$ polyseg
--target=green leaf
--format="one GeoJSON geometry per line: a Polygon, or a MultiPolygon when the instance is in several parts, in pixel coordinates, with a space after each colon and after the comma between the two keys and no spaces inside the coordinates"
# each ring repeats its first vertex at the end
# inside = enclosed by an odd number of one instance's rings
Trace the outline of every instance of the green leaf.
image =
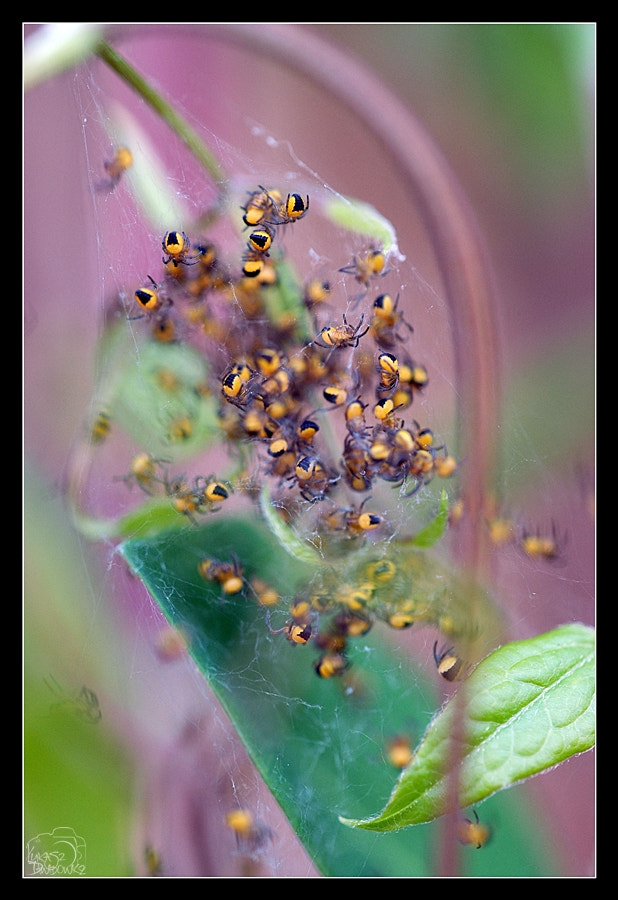
{"type": "Polygon", "coordinates": [[[320,564],[321,557],[317,549],[307,541],[299,537],[290,525],[286,523],[276,511],[276,507],[272,504],[268,485],[265,482],[260,493],[260,507],[266,523],[275,537],[288,554],[298,561],[316,566],[320,564]]]}
{"type": "MultiPolygon", "coordinates": [[[[320,679],[312,667],[320,652],[310,643],[300,646],[268,631],[264,612],[250,591],[223,599],[220,586],[203,580],[197,570],[198,561],[205,556],[229,561],[234,554],[241,560],[246,580],[258,576],[281,592],[282,606],[271,611],[274,626],[286,620],[292,599],[302,594],[313,574],[320,575],[329,565],[335,574],[343,559],[307,564],[286,551],[262,522],[249,516],[235,518],[219,515],[203,525],[123,543],[118,551],[144,583],[170,623],[189,636],[189,652],[231,720],[262,777],[322,874],[337,877],[429,877],[435,864],[436,831],[432,823],[416,830],[379,836],[341,824],[337,816],[355,807],[367,816],[390,791],[394,771],[387,759],[385,746],[392,735],[424,732],[437,705],[435,667],[426,671],[388,638],[398,635],[377,621],[369,633],[349,642],[350,669],[343,678],[320,679]]],[[[467,864],[506,874],[530,875],[555,871],[550,857],[526,812],[512,811],[507,803],[496,814],[505,825],[479,864],[479,854],[469,855],[467,864]],[[513,845],[521,849],[511,860],[513,845]]]]}
{"type": "Polygon", "coordinates": [[[440,505],[437,514],[431,522],[410,539],[410,545],[415,547],[427,549],[435,545],[443,535],[448,523],[448,497],[446,491],[441,492],[440,505]]]}
{"type": "MultiPolygon", "coordinates": [[[[86,570],[85,565],[93,556],[76,535],[61,497],[26,458],[24,466],[24,522],[25,539],[23,601],[23,729],[23,832],[25,845],[58,828],[71,827],[85,843],[86,877],[129,877],[132,873],[130,854],[134,765],[129,746],[121,737],[117,724],[126,713],[118,696],[118,656],[124,653],[122,627],[113,621],[107,608],[93,615],[92,592],[102,590],[94,564],[86,570]],[[83,707],[80,692],[82,684],[96,701],[96,707],[83,707]]],[[[24,846],[24,874],[33,875],[35,871],[24,846]]]]}
{"type": "MultiPolygon", "coordinates": [[[[27,705],[23,731],[24,762],[25,836],[29,842],[57,827],[70,825],[85,843],[85,875],[89,877],[128,877],[131,873],[130,857],[127,848],[130,840],[131,818],[131,763],[125,751],[119,746],[112,729],[106,727],[105,719],[99,723],[79,717],[79,707],[58,703],[43,680],[36,680],[29,670],[24,683],[27,705]]],[[[27,874],[35,874],[33,861],[28,860],[27,874]]]]}
{"type": "Polygon", "coordinates": [[[276,260],[277,272],[277,279],[274,285],[264,286],[262,290],[263,300],[269,322],[276,328],[285,331],[292,329],[295,340],[301,343],[306,343],[310,341],[313,335],[313,325],[311,317],[303,299],[303,290],[297,273],[290,260],[284,257],[273,254],[276,260]]]}
{"type": "Polygon", "coordinates": [[[191,457],[222,436],[217,414],[218,406],[217,399],[205,390],[208,372],[204,357],[187,343],[168,343],[143,338],[140,334],[141,321],[136,323],[136,331],[126,328],[127,322],[114,320],[102,333],[97,350],[97,368],[100,372],[96,400],[97,409],[106,409],[114,424],[124,431],[138,446],[146,448],[153,456],[170,462],[191,457]]]}
{"type": "Polygon", "coordinates": [[[217,400],[211,395],[205,395],[202,389],[206,381],[206,366],[202,356],[186,344],[167,344],[154,341],[147,341],[139,345],[137,354],[131,355],[117,384],[112,414],[117,423],[139,446],[147,447],[152,456],[170,461],[189,458],[221,436],[217,415],[217,400]]]}
{"type": "Polygon", "coordinates": [[[354,233],[374,238],[387,253],[396,246],[396,232],[392,223],[381,214],[371,205],[358,199],[336,195],[325,201],[324,212],[329,219],[336,224],[354,233]]]}
{"type": "Polygon", "coordinates": [[[221,435],[217,413],[217,399],[205,390],[208,372],[204,357],[188,344],[163,342],[144,338],[141,333],[142,321],[136,321],[134,330],[128,329],[126,320],[114,320],[102,333],[97,349],[97,369],[100,374],[97,386],[96,407],[107,410],[114,423],[129,435],[139,447],[144,447],[154,456],[168,460],[185,459],[195,454],[221,435]],[[180,438],[175,428],[183,422],[189,422],[185,433],[180,438]]]}
{"type": "Polygon", "coordinates": [[[185,528],[190,527],[190,523],[186,516],[175,510],[169,498],[150,498],[138,507],[117,520],[114,535],[117,539],[132,537],[143,537],[174,528],[185,528]]]}
{"type": "Polygon", "coordinates": [[[595,637],[593,629],[580,624],[569,624],[533,638],[504,645],[483,660],[430,726],[409,767],[403,772],[381,814],[371,818],[341,818],[349,826],[386,832],[429,821],[450,811],[449,765],[456,716],[462,715],[461,731],[464,736],[461,746],[459,781],[459,805],[463,808],[476,803],[507,787],[558,764],[574,754],[590,749],[595,741],[595,637]]]}

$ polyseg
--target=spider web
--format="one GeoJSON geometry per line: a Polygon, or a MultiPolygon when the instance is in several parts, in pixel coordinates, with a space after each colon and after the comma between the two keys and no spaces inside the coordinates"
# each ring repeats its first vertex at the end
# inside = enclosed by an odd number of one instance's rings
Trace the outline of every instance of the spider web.
{"type": "MultiPolygon", "coordinates": [[[[107,587],[116,607],[125,610],[127,707],[135,719],[130,735],[142,752],[138,776],[134,853],[140,869],[148,874],[146,847],[161,853],[161,874],[271,875],[304,877],[318,874],[246,754],[226,716],[147,593],[128,573],[110,548],[107,587]],[[244,847],[222,823],[226,811],[249,807],[261,829],[261,839],[244,847]]],[[[212,203],[216,191],[185,148],[151,119],[149,112],[120,93],[123,106],[109,106],[109,73],[83,68],[75,81],[90,182],[101,291],[99,300],[101,327],[113,317],[124,322],[136,368],[146,376],[143,343],[144,321],[130,321],[134,288],[160,276],[162,233],[199,219],[212,203]],[[155,152],[164,174],[170,220],[150,218],[131,194],[131,171],[111,190],[100,189],[105,180],[104,165],[124,138],[128,112],[146,129],[133,147],[136,169],[155,152]]],[[[299,157],[288,140],[240,112],[240,106],[230,114],[242,134],[242,151],[232,140],[207,132],[199,118],[199,129],[229,175],[229,209],[238,209],[260,184],[276,185],[282,192],[295,191],[312,199],[307,221],[287,229],[283,239],[286,257],[292,259],[301,280],[327,278],[333,283],[332,301],[316,318],[318,329],[345,317],[354,324],[369,313],[376,291],[399,295],[402,312],[414,329],[409,339],[415,355],[430,371],[429,389],[416,399],[411,414],[456,452],[453,413],[457,390],[449,344],[448,314],[430,263],[412,247],[396,245],[389,258],[389,271],[364,296],[352,277],[340,272],[368,242],[320,217],[320,201],[341,195],[310,164],[299,157]]],[[[513,619],[521,630],[537,631],[534,609],[548,591],[563,591],[565,619],[581,600],[582,591],[592,600],[592,583],[577,564],[577,542],[569,538],[569,550],[575,549],[575,564],[560,568],[524,558],[514,545],[499,550],[498,575],[516,604],[513,619]]],[[[84,479],[86,505],[103,513],[130,510],[139,496],[121,480],[137,447],[131,437],[114,430],[103,448],[97,450],[96,479],[84,479]]],[[[503,476],[505,493],[511,477],[525,470],[533,483],[541,482],[545,499],[532,510],[532,527],[546,530],[565,513],[553,499],[557,476],[522,426],[510,437],[509,458],[516,460],[503,476]]],[[[372,505],[390,520],[392,538],[410,527],[411,517],[420,526],[438,497],[433,483],[424,498],[407,499],[387,485],[372,493],[372,505]]],[[[222,461],[218,446],[187,457],[170,444],[169,455],[187,477],[216,471],[222,461]]],[[[226,222],[212,230],[212,236],[232,257],[243,252],[245,235],[226,222]]],[[[430,660],[433,632],[400,642],[430,660]]],[[[301,538],[316,543],[315,520],[308,515],[300,525],[301,538]]],[[[354,761],[348,757],[341,741],[341,779],[354,761]]],[[[98,386],[108,384],[109,372],[103,362],[96,378],[98,386]]],[[[222,348],[218,361],[220,372],[234,362],[222,348]]],[[[95,415],[106,397],[95,397],[88,418],[95,415]]],[[[348,369],[352,375],[356,362],[350,347],[348,369]]],[[[307,795],[311,795],[311,772],[307,771],[307,795]]]]}

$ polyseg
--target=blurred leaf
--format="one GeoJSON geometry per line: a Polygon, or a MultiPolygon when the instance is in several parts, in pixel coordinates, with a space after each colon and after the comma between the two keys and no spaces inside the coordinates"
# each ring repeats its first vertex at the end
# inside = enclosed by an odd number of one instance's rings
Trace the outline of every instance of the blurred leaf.
{"type": "MultiPolygon", "coordinates": [[[[590,749],[595,741],[595,636],[592,628],[572,623],[530,639],[506,644],[483,660],[464,684],[465,704],[459,711],[463,715],[459,799],[461,807],[472,805],[500,790],[558,764],[574,754],[590,749]]],[[[461,696],[457,694],[433,721],[415,754],[413,762],[402,774],[383,812],[372,819],[342,819],[347,825],[380,831],[389,831],[426,822],[449,811],[448,802],[449,761],[452,752],[450,736],[454,733],[461,696]]]]}
{"type": "Polygon", "coordinates": [[[419,548],[429,548],[435,545],[443,535],[448,523],[448,497],[446,491],[443,490],[441,494],[439,510],[434,518],[430,523],[414,535],[410,540],[410,545],[419,548]]]}
{"type": "MultiPolygon", "coordinates": [[[[220,586],[201,579],[197,563],[206,556],[229,562],[235,554],[241,560],[246,580],[258,576],[280,591],[284,605],[272,615],[288,616],[291,599],[307,587],[308,571],[318,572],[329,565],[308,566],[287,553],[258,519],[219,517],[200,527],[160,535],[148,540],[129,540],[118,550],[146,586],[172,626],[189,636],[189,651],[237,730],[256,766],[315,863],[325,875],[336,877],[378,877],[429,876],[435,864],[436,835],[433,826],[379,836],[360,829],[349,829],[338,821],[338,816],[355,807],[368,815],[390,791],[393,770],[387,760],[386,744],[393,735],[425,729],[438,701],[434,685],[419,669],[409,658],[384,637],[385,632],[378,623],[363,637],[350,641],[351,668],[341,678],[321,679],[312,668],[319,651],[310,643],[300,646],[268,631],[263,610],[250,592],[223,598],[220,586]]],[[[503,874],[531,875],[553,871],[551,857],[542,852],[543,842],[530,819],[509,814],[508,805],[501,807],[502,840],[483,858],[503,874]],[[514,859],[494,856],[516,845],[523,849],[514,859]]],[[[341,559],[330,564],[335,574],[341,559]]]]}
{"type": "Polygon", "coordinates": [[[207,369],[203,355],[186,343],[168,343],[140,338],[126,328],[126,322],[120,321],[104,329],[98,348],[97,370],[100,374],[97,389],[97,409],[105,408],[111,418],[138,446],[148,450],[152,456],[170,462],[191,457],[221,436],[217,410],[217,399],[206,391],[207,369]]]}
{"type": "MultiPolygon", "coordinates": [[[[128,841],[130,814],[130,768],[122,750],[105,726],[105,708],[102,723],[95,724],[79,717],[77,708],[57,703],[44,682],[29,676],[25,684],[27,703],[23,737],[24,747],[25,838],[27,842],[58,827],[71,827],[85,843],[85,877],[123,877],[131,874],[128,841]]],[[[26,874],[34,874],[34,868],[26,861],[26,874]]]]}
{"type": "Polygon", "coordinates": [[[483,93],[484,104],[491,104],[492,114],[500,117],[510,131],[509,152],[514,161],[521,157],[529,181],[532,176],[537,189],[528,195],[538,210],[545,208],[541,199],[551,193],[556,202],[547,206],[555,211],[561,195],[569,192],[569,182],[579,180],[585,163],[586,142],[591,139],[589,131],[587,81],[593,77],[595,23],[493,23],[488,25],[460,28],[461,43],[458,49],[476,76],[478,91],[483,93]]]}
{"type": "Polygon", "coordinates": [[[186,344],[168,344],[151,341],[140,344],[137,355],[132,355],[125,366],[124,375],[118,386],[113,413],[115,420],[138,445],[145,448],[155,457],[171,461],[191,457],[221,435],[217,414],[217,400],[211,395],[205,395],[202,390],[206,380],[206,367],[202,356],[186,344]]]}
{"type": "Polygon", "coordinates": [[[313,335],[313,323],[308,310],[303,300],[303,293],[298,275],[289,259],[281,257],[276,259],[277,271],[277,281],[272,285],[267,285],[262,288],[263,301],[267,312],[269,322],[279,331],[293,333],[296,340],[302,343],[308,343],[313,335]]]}
{"type": "Polygon", "coordinates": [[[39,29],[28,37],[24,45],[24,64],[23,69],[24,89],[27,90],[67,69],[80,63],[94,51],[104,35],[104,26],[98,23],[66,22],[44,23],[39,29]]]}
{"type": "Polygon", "coordinates": [[[187,517],[175,510],[170,499],[166,498],[152,498],[146,501],[138,507],[117,520],[113,537],[120,539],[130,537],[143,537],[176,527],[179,528],[190,527],[190,523],[187,517]]]}
{"type": "MultiPolygon", "coordinates": [[[[23,790],[25,843],[58,827],[71,827],[85,843],[87,877],[122,877],[130,874],[129,842],[132,765],[113,729],[117,660],[111,658],[110,647],[121,653],[122,637],[108,618],[104,604],[95,613],[91,593],[97,591],[94,566],[84,567],[91,554],[72,529],[62,500],[26,461],[24,479],[24,559],[23,790]]],[[[25,874],[34,874],[25,854],[25,874]]]]}
{"type": "Polygon", "coordinates": [[[524,360],[507,385],[508,392],[505,404],[505,421],[502,438],[505,456],[502,476],[512,495],[521,498],[526,489],[536,490],[535,474],[560,467],[571,473],[574,464],[588,448],[583,446],[573,429],[573,421],[577,422],[577,434],[595,434],[595,328],[593,322],[590,328],[580,327],[576,333],[556,332],[551,343],[542,343],[537,354],[532,354],[524,360]],[[535,453],[530,455],[529,447],[534,447],[535,453]]]}
{"type": "Polygon", "coordinates": [[[324,210],[327,217],[334,223],[356,234],[363,235],[373,238],[378,245],[387,252],[396,247],[396,232],[391,222],[384,217],[372,205],[357,199],[336,195],[327,199],[324,204],[324,210]]]}
{"type": "Polygon", "coordinates": [[[187,206],[182,203],[178,193],[171,189],[169,175],[148,135],[126,107],[118,102],[110,101],[108,127],[110,138],[115,145],[121,144],[130,148],[133,155],[133,164],[124,176],[140,208],[150,224],[152,231],[163,236],[170,228],[170,222],[177,230],[186,230],[193,217],[187,206]]]}
{"type": "Polygon", "coordinates": [[[308,542],[300,538],[289,524],[285,522],[271,501],[269,488],[266,482],[262,487],[260,495],[260,507],[266,523],[282,547],[287,553],[298,561],[318,566],[322,558],[319,552],[308,542]]]}

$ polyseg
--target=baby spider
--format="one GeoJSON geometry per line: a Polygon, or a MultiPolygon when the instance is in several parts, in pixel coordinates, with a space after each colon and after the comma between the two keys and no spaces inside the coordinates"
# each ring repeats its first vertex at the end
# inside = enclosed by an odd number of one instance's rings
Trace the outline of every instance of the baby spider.
{"type": "Polygon", "coordinates": [[[319,305],[326,302],[331,293],[331,286],[329,282],[317,278],[308,282],[305,286],[303,296],[303,301],[306,307],[310,310],[319,305]]]}
{"type": "Polygon", "coordinates": [[[343,315],[343,323],[339,325],[332,325],[323,327],[320,332],[320,337],[323,343],[315,339],[313,343],[326,349],[338,349],[348,347],[357,347],[361,339],[369,329],[369,325],[362,331],[360,331],[364,318],[364,313],[361,317],[357,325],[353,326],[348,323],[345,313],[343,315]]]}
{"type": "Polygon", "coordinates": [[[197,476],[192,484],[187,483],[183,478],[177,478],[166,485],[166,492],[171,499],[174,510],[188,517],[190,521],[196,524],[196,515],[215,511],[220,503],[229,498],[228,488],[221,482],[211,479],[207,479],[202,476],[197,476]]]}
{"type": "Polygon", "coordinates": [[[109,434],[111,427],[111,416],[108,408],[102,408],[97,413],[92,423],[89,427],[88,434],[91,443],[96,444],[100,444],[106,440],[109,434]]]}
{"type": "Polygon", "coordinates": [[[386,258],[384,251],[376,248],[372,248],[364,254],[360,256],[354,256],[352,263],[338,270],[346,274],[353,274],[358,282],[368,289],[372,277],[383,276],[387,274],[389,270],[385,270],[386,258]]]}
{"type": "Polygon", "coordinates": [[[491,834],[489,827],[480,823],[476,810],[472,810],[476,820],[474,821],[464,817],[458,825],[458,839],[461,844],[466,845],[474,846],[479,849],[488,842],[491,834]]]}
{"type": "Polygon", "coordinates": [[[268,224],[281,225],[289,224],[297,221],[307,213],[309,208],[309,195],[304,199],[299,193],[289,193],[286,198],[285,202],[279,204],[273,203],[273,211],[276,217],[270,220],[268,224]]]}
{"type": "Polygon", "coordinates": [[[378,365],[376,369],[380,377],[379,383],[376,389],[376,393],[378,397],[392,397],[398,387],[399,381],[399,361],[391,352],[381,352],[378,357],[378,365]]]}
{"type": "Polygon", "coordinates": [[[282,200],[280,193],[274,189],[270,192],[261,186],[259,189],[250,193],[250,197],[245,206],[241,208],[244,213],[243,218],[244,224],[248,227],[253,227],[265,221],[266,216],[275,210],[277,206],[282,200]]]}
{"type": "Polygon", "coordinates": [[[162,243],[163,252],[168,255],[163,257],[163,262],[166,266],[170,263],[176,267],[181,264],[186,265],[194,265],[200,261],[200,254],[194,252],[191,256],[191,244],[189,239],[184,232],[176,231],[168,231],[164,236],[162,243]]]}
{"type": "Polygon", "coordinates": [[[327,530],[344,532],[351,537],[356,537],[364,535],[380,526],[383,522],[383,518],[375,513],[364,512],[363,508],[369,497],[368,497],[357,507],[338,507],[323,515],[320,520],[327,530]]]}
{"type": "Polygon", "coordinates": [[[314,670],[319,677],[325,679],[341,676],[345,672],[349,665],[349,663],[344,653],[340,652],[328,652],[319,657],[314,664],[314,670]]]}
{"type": "Polygon", "coordinates": [[[135,484],[141,488],[144,492],[150,495],[156,493],[158,489],[164,490],[166,483],[164,473],[159,472],[158,468],[163,461],[155,459],[152,455],[146,452],[140,452],[134,456],[131,462],[129,473],[121,478],[127,485],[131,486],[135,484]]]}
{"type": "Polygon", "coordinates": [[[310,456],[302,456],[296,460],[294,474],[288,478],[300,488],[300,495],[309,502],[323,499],[334,484],[338,482],[341,476],[329,473],[317,458],[310,456]]]}
{"type": "Polygon", "coordinates": [[[104,162],[104,167],[107,174],[108,178],[99,184],[98,189],[112,192],[126,171],[133,163],[133,157],[131,152],[126,146],[120,146],[116,150],[112,159],[104,162]]]}
{"type": "Polygon", "coordinates": [[[258,397],[255,388],[255,384],[257,373],[244,363],[236,363],[223,375],[221,383],[221,390],[225,400],[234,405],[240,409],[245,409],[250,399],[258,397]]]}
{"type": "Polygon", "coordinates": [[[330,383],[324,386],[322,391],[322,395],[329,405],[328,407],[322,407],[319,409],[328,409],[332,407],[338,407],[351,402],[352,398],[358,395],[358,391],[360,386],[360,379],[358,371],[355,371],[352,377],[344,373],[339,373],[335,372],[330,383]]]}
{"type": "Polygon", "coordinates": [[[96,724],[101,720],[102,716],[97,696],[95,692],[83,685],[80,691],[72,695],[63,689],[53,676],[49,676],[49,680],[44,679],[45,683],[50,690],[59,700],[51,707],[55,710],[61,710],[71,712],[83,721],[89,724],[96,724]]]}
{"type": "Polygon", "coordinates": [[[412,760],[414,755],[409,737],[405,735],[395,735],[388,743],[386,748],[388,760],[395,768],[402,769],[408,766],[412,760]]]}
{"type": "Polygon", "coordinates": [[[447,681],[451,682],[462,679],[466,673],[467,667],[462,659],[452,652],[454,648],[445,645],[438,653],[436,640],[433,649],[433,654],[438,673],[447,681]]]}
{"type": "Polygon", "coordinates": [[[270,612],[267,608],[266,615],[266,621],[267,627],[271,634],[275,635],[284,633],[288,641],[297,644],[306,644],[311,638],[313,631],[312,623],[314,618],[314,613],[309,602],[305,600],[297,600],[290,606],[290,616],[282,627],[278,629],[273,629],[270,623],[270,612]]]}
{"type": "Polygon", "coordinates": [[[129,322],[149,316],[161,316],[163,310],[173,305],[173,301],[166,295],[161,293],[159,286],[150,275],[148,277],[151,287],[144,286],[135,290],[134,297],[139,306],[143,311],[142,315],[129,318],[129,322]]]}
{"type": "Polygon", "coordinates": [[[373,314],[370,327],[372,335],[377,344],[384,347],[393,348],[397,341],[402,341],[406,338],[402,329],[406,328],[408,333],[412,333],[414,329],[404,318],[398,310],[399,294],[394,301],[390,294],[380,294],[373,303],[373,314]]]}
{"type": "Polygon", "coordinates": [[[255,853],[262,848],[268,841],[272,840],[273,832],[264,824],[255,820],[249,809],[238,809],[228,812],[224,820],[235,836],[239,852],[250,855],[255,853]]]}
{"type": "Polygon", "coordinates": [[[564,562],[563,554],[566,543],[566,537],[560,537],[555,523],[552,523],[551,531],[551,535],[542,535],[538,529],[534,533],[524,530],[521,539],[520,544],[521,548],[526,555],[533,559],[541,559],[556,563],[564,562]]]}
{"type": "Polygon", "coordinates": [[[242,273],[245,278],[259,278],[264,272],[266,266],[264,258],[265,254],[260,251],[253,249],[249,249],[242,259],[242,273]]]}
{"type": "Polygon", "coordinates": [[[249,236],[248,243],[249,250],[267,256],[273,241],[274,235],[274,231],[270,226],[265,226],[260,228],[253,230],[249,236]]]}
{"type": "Polygon", "coordinates": [[[244,586],[243,569],[239,559],[234,556],[231,562],[224,562],[210,558],[206,558],[200,561],[198,565],[198,571],[202,578],[207,581],[218,582],[221,586],[224,595],[231,595],[240,593],[244,586]]]}

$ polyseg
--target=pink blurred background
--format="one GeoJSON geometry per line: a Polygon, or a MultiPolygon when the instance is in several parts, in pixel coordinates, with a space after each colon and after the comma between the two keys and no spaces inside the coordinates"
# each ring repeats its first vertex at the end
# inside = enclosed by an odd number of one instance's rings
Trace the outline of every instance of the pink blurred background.
{"type": "MultiPolygon", "coordinates": [[[[297,26],[354,54],[410,106],[444,153],[476,212],[492,263],[505,387],[504,420],[500,427],[505,462],[499,487],[512,514],[547,528],[555,520],[568,535],[566,565],[552,569],[524,560],[511,547],[496,557],[496,579],[505,598],[513,637],[524,637],[572,620],[595,624],[595,530],[588,504],[594,483],[595,335],[595,75],[594,26],[443,25],[326,23],[297,26]]],[[[97,60],[77,72],[66,72],[26,93],[24,106],[24,446],[26,459],[42,476],[52,495],[60,489],[69,452],[89,410],[97,372],[93,361],[104,305],[110,296],[147,274],[153,252],[153,235],[122,202],[93,200],[91,188],[110,147],[101,128],[106,116],[100,106],[110,94],[135,106],[129,91],[97,60]]],[[[204,129],[240,181],[262,171],[269,182],[283,169],[310,185],[316,180],[373,204],[395,224],[401,251],[409,256],[415,273],[407,288],[415,336],[433,373],[431,405],[444,413],[443,428],[450,428],[454,372],[450,351],[436,331],[447,321],[439,273],[423,224],[379,143],[340,105],[279,64],[213,37],[212,26],[201,41],[199,27],[115,25],[117,49],[204,129]]],[[[532,781],[528,787],[554,834],[566,877],[594,875],[595,829],[595,774],[593,753],[587,753],[532,781]]],[[[138,111],[182,192],[198,183],[194,170],[153,116],[138,105],[138,111]]],[[[107,572],[108,552],[87,547],[83,554],[101,575],[115,581],[113,606],[131,624],[133,609],[122,600],[125,574],[107,572]]],[[[177,726],[176,714],[158,709],[150,681],[144,695],[133,677],[144,720],[149,716],[171,735],[177,726]]],[[[168,667],[160,676],[170,697],[175,683],[187,709],[197,703],[192,675],[175,673],[171,682],[168,667]]],[[[300,849],[292,849],[285,874],[316,875],[300,849]]],[[[142,616],[136,629],[152,637],[160,623],[142,616]]],[[[207,185],[188,202],[207,206],[211,194],[207,185]]],[[[144,741],[156,761],[151,720],[144,741]]],[[[150,660],[153,646],[139,649],[150,660]]],[[[25,26],[26,38],[38,25],[25,26]]]]}

